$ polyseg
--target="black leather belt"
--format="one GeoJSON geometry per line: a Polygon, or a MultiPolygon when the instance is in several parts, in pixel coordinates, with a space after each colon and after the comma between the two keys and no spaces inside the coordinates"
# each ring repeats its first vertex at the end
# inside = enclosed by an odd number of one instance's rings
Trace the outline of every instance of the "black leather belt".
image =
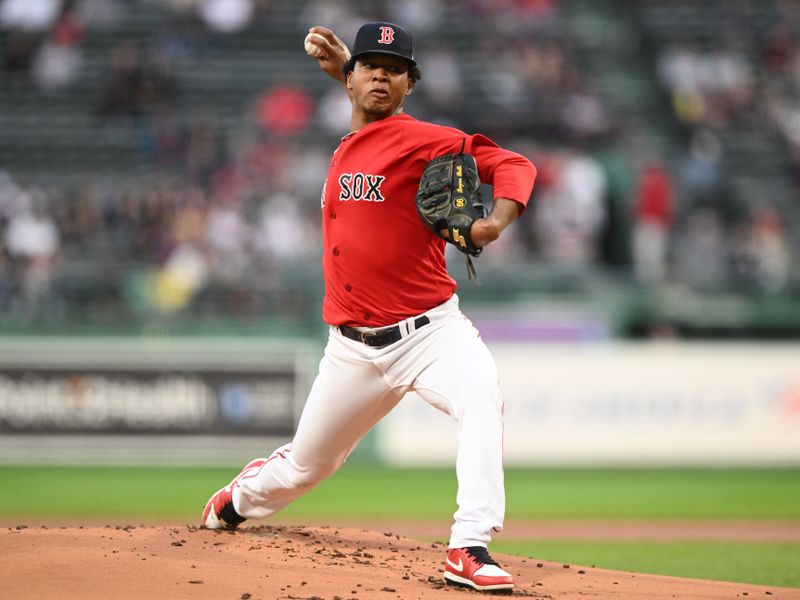
{"type": "MultiPolygon", "coordinates": [[[[347,338],[357,341],[374,348],[381,348],[399,341],[402,337],[399,324],[394,326],[370,332],[360,331],[352,327],[344,325],[338,325],[339,331],[347,338]]],[[[420,316],[414,320],[415,329],[418,329],[430,323],[430,319],[426,316],[420,316]]]]}

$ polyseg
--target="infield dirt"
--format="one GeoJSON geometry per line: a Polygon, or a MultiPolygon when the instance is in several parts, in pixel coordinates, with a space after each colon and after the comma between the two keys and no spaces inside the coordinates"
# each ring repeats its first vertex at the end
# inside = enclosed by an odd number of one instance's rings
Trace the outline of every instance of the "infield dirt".
{"type": "MultiPolygon", "coordinates": [[[[6,528],[0,536],[0,554],[4,563],[0,573],[0,596],[9,599],[195,599],[290,600],[440,599],[481,598],[485,595],[442,585],[444,547],[441,543],[421,542],[389,531],[313,526],[269,526],[245,527],[235,532],[215,532],[188,526],[25,527],[20,525],[6,528]]],[[[800,590],[639,574],[546,562],[492,553],[518,582],[513,596],[556,600],[591,599],[658,600],[662,599],[703,600],[746,598],[768,598],[778,600],[800,600],[800,590]]]]}

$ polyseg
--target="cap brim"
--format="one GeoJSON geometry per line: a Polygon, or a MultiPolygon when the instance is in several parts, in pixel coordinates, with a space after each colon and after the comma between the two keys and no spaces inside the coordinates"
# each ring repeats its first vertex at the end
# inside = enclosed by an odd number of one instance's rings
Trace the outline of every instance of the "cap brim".
{"type": "Polygon", "coordinates": [[[354,59],[370,54],[381,54],[394,56],[406,60],[413,67],[417,65],[415,60],[411,59],[406,56],[396,52],[385,50],[368,50],[351,56],[354,59]]]}

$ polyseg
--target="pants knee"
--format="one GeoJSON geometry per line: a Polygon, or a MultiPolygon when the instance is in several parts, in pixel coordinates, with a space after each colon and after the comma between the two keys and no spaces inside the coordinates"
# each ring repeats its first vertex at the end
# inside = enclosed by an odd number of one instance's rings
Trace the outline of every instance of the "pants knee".
{"type": "Polygon", "coordinates": [[[297,489],[310,489],[320,483],[336,471],[336,466],[332,465],[315,465],[304,468],[298,468],[294,470],[290,477],[289,483],[292,488],[297,489]]]}
{"type": "Polygon", "coordinates": [[[465,395],[462,399],[462,413],[467,414],[474,415],[486,418],[491,418],[502,413],[503,406],[502,397],[495,393],[494,390],[488,390],[482,394],[471,394],[465,395]]]}

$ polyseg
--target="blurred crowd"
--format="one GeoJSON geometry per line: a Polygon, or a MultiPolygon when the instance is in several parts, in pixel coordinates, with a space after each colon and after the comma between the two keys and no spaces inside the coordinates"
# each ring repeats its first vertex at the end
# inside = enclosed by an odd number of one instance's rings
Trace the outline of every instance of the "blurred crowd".
{"type": "MultiPolygon", "coordinates": [[[[800,209],[800,4],[786,0],[771,3],[776,17],[768,22],[759,19],[758,2],[707,3],[706,19],[713,18],[713,36],[700,40],[682,32],[663,42],[655,58],[655,74],[686,143],[686,154],[671,168],[681,195],[680,228],[673,232],[674,264],[682,279],[697,289],[714,290],[728,283],[752,284],[761,291],[779,291],[789,284],[797,248],[797,216],[800,209]],[[792,187],[784,197],[769,197],[772,189],[766,180],[745,198],[737,198],[731,184],[734,174],[723,162],[723,153],[756,163],[775,165],[771,169],[787,179],[792,187]],[[777,144],[764,144],[760,151],[743,152],[737,145],[777,140],[777,144]]],[[[675,9],[693,11],[696,19],[703,18],[703,3],[681,3],[675,9]]]]}
{"type": "MultiPolygon", "coordinates": [[[[800,14],[795,2],[777,3],[785,16],[761,38],[733,17],[709,44],[679,38],[656,48],[653,80],[667,99],[684,140],[672,156],[628,153],[625,117],[610,108],[564,29],[559,0],[410,0],[330,2],[304,1],[293,23],[300,37],[310,24],[326,24],[348,42],[363,21],[384,18],[402,23],[417,36],[423,77],[407,108],[412,115],[483,133],[529,157],[540,170],[531,210],[480,261],[486,263],[537,262],[574,272],[601,267],[625,269],[640,286],[682,285],[705,291],[735,288],[764,293],[781,292],[791,283],[793,242],[785,225],[785,204],[760,198],[749,204],[734,203],[722,159],[721,132],[741,126],[769,127],[784,139],[795,184],[795,210],[800,186],[800,14]],[[455,16],[459,23],[481,23],[479,29],[438,36],[455,16]],[[463,42],[471,43],[470,62],[463,60],[463,42]]],[[[0,306],[22,316],[35,314],[52,301],[60,275],[81,264],[90,272],[147,272],[146,294],[154,307],[165,314],[183,309],[211,285],[228,284],[243,294],[254,280],[278,282],[295,265],[319,260],[318,208],[329,154],[349,125],[349,104],[341,87],[333,83],[323,88],[296,80],[269,84],[258,97],[242,102],[241,121],[236,128],[213,112],[182,113],[181,75],[188,69],[202,69],[203,49],[220,36],[230,39],[272,17],[282,3],[277,0],[159,0],[171,13],[169,23],[146,39],[122,36],[112,49],[100,93],[86,99],[101,136],[133,136],[156,176],[116,181],[89,177],[60,187],[0,172],[0,306]]],[[[85,65],[84,41],[95,31],[118,29],[132,13],[158,0],[0,0],[4,78],[10,89],[35,89],[46,95],[71,87],[85,65]]],[[[256,310],[260,306],[244,299],[237,306],[256,310]]],[[[309,60],[298,48],[297,61],[309,60]]]]}

